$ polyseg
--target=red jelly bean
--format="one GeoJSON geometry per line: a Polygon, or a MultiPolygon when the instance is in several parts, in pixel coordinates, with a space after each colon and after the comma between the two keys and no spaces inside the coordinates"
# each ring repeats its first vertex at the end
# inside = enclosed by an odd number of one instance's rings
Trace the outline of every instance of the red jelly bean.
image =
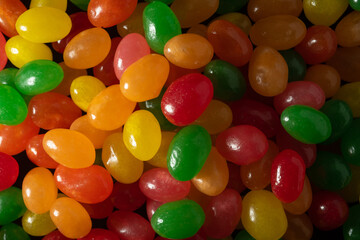
{"type": "Polygon", "coordinates": [[[110,198],[110,197],[105,200],[99,203],[93,204],[88,204],[82,203],[82,205],[86,210],[91,218],[94,219],[103,219],[109,217],[113,211],[114,207],[114,206],[110,198]]]}
{"type": "Polygon", "coordinates": [[[27,9],[24,5],[20,0],[4,0],[0,1],[0,31],[4,34],[9,37],[12,37],[18,35],[15,26],[17,19],[21,14],[27,10],[27,9]]]}
{"type": "Polygon", "coordinates": [[[163,202],[156,201],[149,198],[146,201],[146,209],[148,218],[150,221],[155,212],[160,206],[164,204],[163,202]]]}
{"type": "Polygon", "coordinates": [[[239,165],[246,165],[259,160],[265,155],[268,149],[268,142],[266,136],[260,130],[255,127],[248,125],[240,125],[228,129],[219,134],[216,140],[216,145],[217,149],[222,156],[229,161],[239,165]]]}
{"type": "Polygon", "coordinates": [[[0,31],[0,70],[2,70],[5,66],[7,62],[7,56],[5,51],[5,47],[6,41],[2,33],[0,31]]]}
{"type": "Polygon", "coordinates": [[[145,203],[146,199],[145,195],[142,193],[139,187],[139,182],[135,182],[130,184],[125,184],[117,182],[114,185],[112,193],[110,197],[110,199],[112,203],[117,209],[127,211],[132,211],[136,210],[142,206],[145,203]]]}
{"type": "Polygon", "coordinates": [[[92,229],[88,235],[82,238],[77,239],[79,240],[120,240],[120,238],[113,232],[105,229],[95,228],[93,229],[92,229]]]}
{"type": "Polygon", "coordinates": [[[44,134],[40,134],[42,135],[37,135],[31,138],[28,142],[26,148],[26,152],[27,156],[29,159],[31,161],[36,165],[40,167],[48,168],[52,169],[56,168],[59,164],[50,157],[45,151],[42,144],[44,136],[44,134]]]}
{"type": "Polygon", "coordinates": [[[179,78],[170,85],[164,94],[161,103],[161,107],[162,111],[167,119],[173,124],[179,126],[184,126],[189,124],[193,122],[203,113],[210,102],[213,96],[213,86],[209,78],[201,74],[197,73],[191,73],[179,78]]]}
{"type": "Polygon", "coordinates": [[[227,187],[228,188],[233,189],[239,192],[239,193],[243,192],[246,188],[242,181],[240,171],[240,166],[230,162],[227,162],[229,171],[229,181],[227,187]]]}
{"type": "Polygon", "coordinates": [[[11,156],[5,153],[1,152],[0,153],[0,191],[2,191],[12,186],[16,181],[18,177],[19,173],[19,166],[16,160],[11,156]]]}
{"type": "Polygon", "coordinates": [[[72,239],[65,237],[62,233],[61,234],[59,230],[56,230],[43,237],[42,240],[70,240],[72,239]]]}
{"type": "Polygon", "coordinates": [[[305,175],[305,165],[303,160],[299,154],[292,150],[284,150],[277,155],[274,160],[272,164],[271,173],[271,183],[272,191],[277,198],[281,201],[287,203],[295,201],[299,196],[303,190],[305,175]]]}

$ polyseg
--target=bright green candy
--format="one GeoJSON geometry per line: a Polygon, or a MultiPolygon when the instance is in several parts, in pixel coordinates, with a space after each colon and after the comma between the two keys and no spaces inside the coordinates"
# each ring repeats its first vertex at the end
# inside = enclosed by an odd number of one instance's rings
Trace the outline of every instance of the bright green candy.
{"type": "Polygon", "coordinates": [[[155,212],[151,219],[151,224],[155,232],[161,236],[166,238],[175,239],[182,239],[190,237],[196,234],[201,227],[204,223],[205,219],[205,215],[202,208],[194,201],[190,200],[182,200],[178,201],[166,203],[160,206],[155,212]]]}
{"type": "Polygon", "coordinates": [[[139,105],[141,109],[150,111],[155,117],[158,121],[160,125],[162,131],[170,131],[176,129],[177,127],[168,121],[164,115],[161,109],[161,101],[166,89],[163,89],[158,97],[144,102],[140,102],[139,105]]]}
{"type": "Polygon", "coordinates": [[[180,181],[186,181],[190,180],[199,173],[205,162],[210,152],[212,144],[211,139],[209,134],[203,127],[196,125],[191,125],[185,127],[178,132],[173,139],[169,147],[167,157],[167,161],[168,169],[171,175],[176,179],[180,181]]]}
{"type": "Polygon", "coordinates": [[[332,131],[331,136],[322,144],[329,144],[334,142],[338,140],[347,130],[350,126],[353,120],[353,117],[351,109],[347,103],[341,100],[337,100],[333,99],[326,102],[322,108],[319,110],[322,112],[328,117],[331,123],[332,129],[332,131]]]}
{"type": "Polygon", "coordinates": [[[164,47],[168,40],[182,33],[179,21],[171,9],[167,5],[162,2],[155,1],[146,6],[143,12],[143,23],[145,34],[146,39],[151,49],[158,53],[163,54],[164,47]]]}
{"type": "Polygon", "coordinates": [[[317,157],[315,163],[307,170],[307,174],[312,183],[313,183],[321,189],[326,190],[334,191],[343,189],[344,187],[348,185],[351,179],[352,175],[351,170],[349,166],[345,161],[342,156],[330,152],[321,151],[317,152],[317,157]]]}
{"type": "Polygon", "coordinates": [[[21,95],[12,87],[5,85],[0,85],[0,124],[9,125],[17,125],[23,122],[25,119],[27,115],[28,111],[27,105],[21,95]]]}
{"type": "Polygon", "coordinates": [[[221,15],[224,14],[232,12],[237,12],[243,8],[248,2],[250,0],[219,0],[219,6],[216,13],[221,15]]]}
{"type": "Polygon", "coordinates": [[[18,69],[16,68],[7,68],[0,71],[0,84],[3,85],[7,85],[12,87],[15,88],[15,84],[14,84],[16,73],[17,75],[18,69]]]}
{"type": "Polygon", "coordinates": [[[341,149],[344,159],[348,162],[355,165],[360,166],[360,119],[355,119],[350,126],[350,127],[346,133],[342,136],[341,143],[341,149]]]}
{"type": "Polygon", "coordinates": [[[0,239],[5,240],[30,240],[30,238],[28,234],[23,230],[23,228],[13,223],[11,223],[1,227],[0,232],[0,239]]]}
{"type": "Polygon", "coordinates": [[[23,94],[28,95],[36,95],[50,91],[57,87],[63,79],[64,73],[61,67],[55,62],[48,60],[34,60],[22,66],[19,70],[16,76],[15,81],[16,88],[23,94]]]}
{"type": "Polygon", "coordinates": [[[360,205],[358,204],[359,205],[355,205],[349,208],[349,215],[347,221],[344,223],[343,227],[343,231],[344,239],[347,240],[359,240],[360,238],[360,205]]]}
{"type": "Polygon", "coordinates": [[[244,78],[242,74],[238,68],[231,64],[225,61],[221,60],[213,60],[205,67],[204,74],[206,76],[211,80],[214,87],[214,98],[224,101],[232,101],[239,100],[244,94],[246,90],[246,83],[244,78]]]}
{"type": "Polygon", "coordinates": [[[288,81],[290,82],[303,80],[305,76],[307,67],[305,62],[301,55],[296,52],[295,50],[291,49],[283,51],[278,52],[282,55],[286,62],[288,66],[288,81]]]}
{"type": "Polygon", "coordinates": [[[168,5],[172,3],[174,0],[145,0],[146,2],[150,2],[159,1],[164,3],[168,5]]]}
{"type": "Polygon", "coordinates": [[[26,211],[27,210],[23,201],[22,192],[22,190],[16,187],[11,187],[7,189],[0,192],[0,225],[4,225],[12,222],[21,217],[26,211]]]}
{"type": "Polygon", "coordinates": [[[330,137],[331,133],[331,124],[329,118],[323,113],[311,107],[303,105],[293,105],[288,107],[282,112],[281,117],[281,123],[284,128],[292,137],[301,142],[308,144],[317,144],[323,142],[330,137]]]}
{"type": "Polygon", "coordinates": [[[79,8],[84,11],[87,11],[88,5],[90,1],[91,0],[70,0],[71,4],[72,3],[79,8]]]}
{"type": "Polygon", "coordinates": [[[246,230],[243,230],[239,232],[238,233],[235,238],[235,240],[254,240],[256,239],[252,237],[246,230]]]}
{"type": "MultiPolygon", "coordinates": [[[[348,0],[349,4],[351,7],[352,8],[357,11],[360,11],[360,1],[358,0],[348,0]]],[[[360,240],[360,237],[359,238],[360,240]]]]}

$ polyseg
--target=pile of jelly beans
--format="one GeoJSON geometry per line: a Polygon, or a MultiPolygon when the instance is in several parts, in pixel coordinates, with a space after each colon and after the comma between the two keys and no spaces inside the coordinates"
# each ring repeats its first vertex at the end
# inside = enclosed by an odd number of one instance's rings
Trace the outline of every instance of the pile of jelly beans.
{"type": "Polygon", "coordinates": [[[176,239],[199,240],[213,239],[234,240],[259,240],[360,239],[360,2],[355,0],[64,0],[0,0],[0,240],[25,240],[32,239],[55,240],[73,239],[84,240],[157,240],[176,239]]]}

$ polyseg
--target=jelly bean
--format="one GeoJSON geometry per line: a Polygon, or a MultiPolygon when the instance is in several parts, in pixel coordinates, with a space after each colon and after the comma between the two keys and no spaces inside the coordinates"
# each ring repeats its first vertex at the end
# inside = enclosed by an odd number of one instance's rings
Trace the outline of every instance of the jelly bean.
{"type": "Polygon", "coordinates": [[[329,26],[335,23],[340,17],[344,13],[348,6],[348,0],[329,0],[331,1],[323,0],[303,0],[303,7],[305,15],[308,20],[315,25],[322,25],[329,26]]]}
{"type": "Polygon", "coordinates": [[[333,230],[343,225],[348,217],[349,213],[349,208],[344,199],[337,194],[333,192],[324,191],[320,191],[313,194],[313,200],[310,208],[308,212],[310,218],[315,227],[323,231],[333,230]]]}
{"type": "Polygon", "coordinates": [[[61,10],[66,11],[67,7],[67,0],[31,0],[30,4],[30,8],[41,7],[51,7],[56,8],[61,10]]]}
{"type": "Polygon", "coordinates": [[[288,214],[287,212],[288,228],[286,232],[283,237],[284,240],[310,240],[313,234],[313,226],[311,221],[309,217],[305,214],[300,215],[296,215],[288,214]]]}
{"type": "Polygon", "coordinates": [[[167,156],[168,150],[172,140],[176,134],[177,133],[171,132],[162,132],[161,135],[162,135],[161,140],[161,144],[159,149],[152,159],[146,162],[148,163],[155,167],[166,168],[167,168],[167,156]]]}
{"type": "Polygon", "coordinates": [[[42,240],[69,240],[71,239],[66,237],[58,230],[56,230],[43,237],[42,240]]]}
{"type": "Polygon", "coordinates": [[[143,12],[148,3],[144,2],[139,2],[136,7],[132,14],[131,14],[129,18],[122,22],[117,25],[117,31],[121,37],[124,37],[129,34],[133,33],[137,33],[143,35],[141,36],[145,36],[145,34],[143,24],[143,12]]]}
{"type": "Polygon", "coordinates": [[[95,149],[92,143],[86,136],[81,133],[74,131],[66,129],[54,129],[47,132],[44,137],[43,141],[43,145],[44,149],[48,154],[52,158],[57,162],[67,167],[72,168],[85,168],[90,166],[94,163],[95,159],[95,149]],[[76,149],[76,151],[73,150],[76,149]]]}
{"type": "Polygon", "coordinates": [[[0,124],[9,125],[17,125],[22,123],[25,119],[28,113],[27,106],[23,98],[22,97],[13,87],[5,85],[0,85],[0,112],[2,113],[0,116],[0,124]]]}
{"type": "Polygon", "coordinates": [[[26,207],[23,200],[22,196],[21,189],[20,189],[16,187],[10,187],[0,192],[0,225],[5,225],[10,223],[21,217],[26,211],[26,207]]]}
{"type": "Polygon", "coordinates": [[[22,186],[22,193],[25,205],[26,205],[27,209],[34,213],[40,214],[45,213],[50,210],[51,207],[57,197],[58,192],[52,173],[47,169],[42,167],[38,167],[32,169],[25,175],[22,186]]]}
{"type": "Polygon", "coordinates": [[[145,203],[146,199],[145,195],[141,192],[139,185],[139,182],[135,182],[130,184],[124,184],[117,182],[115,182],[113,190],[110,199],[112,203],[117,209],[127,211],[133,211],[138,209],[145,203]]]}
{"type": "Polygon", "coordinates": [[[169,61],[170,67],[170,69],[168,78],[165,84],[165,87],[168,87],[175,81],[179,78],[184,76],[185,75],[192,73],[201,73],[202,71],[202,69],[188,69],[179,67],[175,65],[170,62],[169,61]]]}
{"type": "Polygon", "coordinates": [[[105,229],[95,228],[91,230],[89,234],[82,238],[79,238],[79,240],[120,240],[118,236],[113,232],[105,229]]]}
{"type": "Polygon", "coordinates": [[[269,147],[266,153],[260,160],[250,164],[241,166],[240,173],[241,178],[242,182],[245,186],[251,190],[259,190],[263,189],[269,185],[271,181],[271,168],[274,158],[278,155],[279,149],[276,144],[272,141],[268,141],[269,147]]]}
{"type": "Polygon", "coordinates": [[[286,50],[294,47],[300,43],[304,38],[306,34],[306,27],[304,23],[298,18],[294,16],[290,15],[275,15],[260,20],[256,22],[250,30],[249,36],[254,45],[265,45],[273,48],[277,50],[286,50]]]}
{"type": "Polygon", "coordinates": [[[0,71],[4,68],[7,62],[8,58],[6,52],[5,45],[6,47],[6,42],[5,38],[1,32],[0,33],[0,57],[1,55],[0,62],[0,71]]]}
{"type": "MultiPolygon", "coordinates": [[[[218,17],[213,20],[226,20],[232,23],[240,28],[242,31],[248,35],[250,30],[252,26],[252,24],[248,16],[244,14],[236,12],[232,12],[225,14],[218,17]]],[[[226,0],[224,1],[221,2],[227,2],[226,0]]]]}
{"type": "Polygon", "coordinates": [[[246,85],[245,80],[242,74],[239,69],[230,63],[222,60],[212,60],[206,67],[204,71],[204,75],[208,77],[211,80],[214,87],[214,98],[224,101],[230,101],[239,100],[244,94],[246,89],[246,85]]]}
{"type": "Polygon", "coordinates": [[[66,46],[74,36],[85,30],[93,27],[93,26],[90,22],[86,13],[84,12],[80,12],[72,14],[71,13],[70,18],[72,23],[72,27],[68,35],[67,35],[63,38],[57,41],[52,43],[52,46],[54,50],[60,53],[63,53],[66,46]]]}
{"type": "Polygon", "coordinates": [[[62,69],[64,73],[64,75],[63,79],[59,85],[54,89],[51,91],[54,92],[59,93],[66,96],[70,95],[70,89],[72,81],[77,78],[81,76],[87,75],[87,73],[86,69],[73,69],[67,66],[66,66],[64,62],[62,62],[58,64],[62,69]]]}
{"type": "Polygon", "coordinates": [[[341,142],[341,151],[344,158],[347,162],[356,165],[360,166],[360,163],[358,154],[358,150],[360,146],[359,144],[360,120],[356,118],[351,124],[347,131],[342,135],[341,142]]]}
{"type": "Polygon", "coordinates": [[[236,191],[232,189],[227,189],[219,195],[214,197],[209,204],[205,211],[206,218],[204,225],[204,231],[207,236],[218,239],[220,238],[224,238],[230,235],[235,229],[240,220],[242,212],[242,200],[240,194],[236,191]]]}
{"type": "Polygon", "coordinates": [[[268,149],[268,142],[265,135],[261,131],[255,127],[248,125],[240,125],[230,128],[229,128],[218,135],[216,139],[216,146],[219,153],[229,161],[239,165],[246,165],[257,161],[261,159],[266,153],[268,149]]]}
{"type": "Polygon", "coordinates": [[[62,68],[56,63],[50,60],[41,60],[35,60],[27,63],[20,68],[16,76],[15,81],[16,88],[23,94],[28,95],[36,95],[50,91],[54,89],[59,85],[63,78],[64,74],[62,68]]]}
{"type": "Polygon", "coordinates": [[[86,210],[91,218],[94,219],[104,219],[110,216],[113,211],[114,207],[109,197],[107,199],[99,203],[93,204],[88,204],[82,203],[82,205],[86,210]]]}
{"type": "Polygon", "coordinates": [[[347,202],[351,203],[358,202],[360,194],[360,183],[359,178],[360,180],[360,166],[352,165],[350,165],[351,173],[352,173],[352,177],[349,184],[341,190],[339,191],[338,192],[339,195],[344,198],[347,202]]]}
{"type": "Polygon", "coordinates": [[[87,10],[89,20],[94,26],[106,28],[111,27],[127,19],[133,13],[135,9],[137,4],[137,0],[114,1],[110,0],[90,0],[87,10]]]}
{"type": "Polygon", "coordinates": [[[127,149],[123,141],[123,133],[114,133],[108,137],[105,141],[103,146],[102,157],[102,161],[106,168],[109,172],[117,181],[121,183],[128,184],[136,182],[141,176],[143,172],[143,162],[135,158],[127,149]]]}
{"type": "Polygon", "coordinates": [[[299,154],[294,151],[289,149],[290,150],[283,150],[277,155],[273,161],[271,171],[271,185],[272,191],[277,198],[281,201],[287,203],[293,202],[298,198],[301,193],[303,189],[305,174],[305,165],[303,160],[299,154]]]}
{"type": "Polygon", "coordinates": [[[359,45],[360,45],[360,35],[358,35],[357,30],[359,26],[357,22],[360,16],[357,11],[353,11],[347,15],[343,18],[341,20],[337,25],[335,29],[337,40],[340,46],[345,47],[355,47],[359,45]]]}
{"type": "Polygon", "coordinates": [[[48,92],[33,97],[30,102],[28,107],[29,109],[29,115],[34,123],[38,126],[44,129],[50,130],[56,128],[69,128],[73,121],[81,116],[81,110],[75,105],[71,99],[63,95],[56,93],[52,92],[48,92]]]}
{"type": "Polygon", "coordinates": [[[160,206],[156,211],[153,216],[151,220],[151,224],[156,233],[163,237],[175,239],[181,239],[193,236],[200,228],[204,223],[205,215],[201,207],[195,202],[191,200],[182,200],[178,201],[166,203],[160,206]]]}
{"type": "Polygon", "coordinates": [[[107,221],[107,225],[108,229],[116,233],[119,238],[123,240],[130,240],[134,239],[143,240],[150,240],[154,239],[155,234],[149,222],[138,214],[128,211],[116,211],[109,217],[107,221]]]}
{"type": "Polygon", "coordinates": [[[210,136],[206,130],[202,127],[197,125],[191,125],[181,129],[175,136],[170,144],[167,156],[167,162],[169,171],[172,176],[176,179],[180,181],[187,181],[193,178],[199,173],[203,166],[211,150],[211,141],[210,136]]]}
{"type": "Polygon", "coordinates": [[[352,8],[355,10],[358,10],[356,11],[360,10],[360,5],[359,4],[360,2],[357,0],[348,0],[349,4],[351,7],[352,8]]]}
{"type": "Polygon", "coordinates": [[[0,228],[0,238],[3,239],[15,239],[30,240],[30,238],[28,234],[19,226],[13,223],[10,223],[0,228]]]}
{"type": "Polygon", "coordinates": [[[7,85],[11,87],[15,88],[15,86],[14,82],[16,74],[18,70],[17,68],[6,68],[0,71],[0,85],[7,85]]]}
{"type": "Polygon", "coordinates": [[[256,22],[261,19],[272,16],[285,14],[292,15],[296,17],[298,17],[302,11],[302,1],[300,0],[283,0],[279,1],[273,0],[269,1],[265,0],[250,0],[247,6],[247,12],[250,18],[255,22],[256,22]]]}
{"type": "Polygon", "coordinates": [[[96,128],[107,131],[117,129],[121,127],[126,121],[133,111],[135,107],[136,103],[128,100],[121,92],[119,85],[112,85],[101,92],[92,100],[88,108],[87,115],[91,124],[96,128]]]}
{"type": "Polygon", "coordinates": [[[257,128],[263,132],[268,138],[270,138],[276,135],[280,128],[280,123],[278,114],[276,113],[274,109],[260,102],[248,99],[241,99],[241,100],[231,103],[230,106],[233,113],[233,125],[243,125],[241,124],[251,125],[257,128]]]}
{"type": "Polygon", "coordinates": [[[65,64],[70,67],[76,69],[84,69],[93,67],[101,63],[105,59],[109,52],[111,48],[111,40],[109,34],[104,29],[100,28],[92,28],[84,30],[71,39],[69,43],[66,46],[64,50],[63,56],[65,64]]]}
{"type": "Polygon", "coordinates": [[[56,199],[50,210],[50,215],[53,222],[60,232],[67,237],[72,238],[80,238],[85,236],[91,231],[92,223],[90,218],[88,214],[85,209],[81,205],[81,204],[70,198],[64,197],[56,199]]]}
{"type": "Polygon", "coordinates": [[[187,33],[190,33],[197,34],[203,37],[207,38],[207,26],[203,24],[197,24],[193,26],[187,30],[187,33]]]}
{"type": "Polygon", "coordinates": [[[265,190],[260,190],[256,191],[252,191],[246,194],[243,200],[243,206],[241,219],[243,225],[245,229],[250,235],[256,239],[279,239],[286,231],[288,225],[286,216],[283,208],[280,201],[270,192],[265,190]]]}
{"type": "Polygon", "coordinates": [[[177,18],[174,13],[167,5],[163,3],[158,1],[154,1],[145,7],[143,14],[143,23],[145,34],[146,39],[151,49],[158,53],[163,54],[165,43],[173,37],[181,34],[181,29],[180,24],[177,18]]]}
{"type": "Polygon", "coordinates": [[[28,115],[23,122],[17,125],[12,126],[2,125],[0,123],[0,138],[2,139],[0,143],[0,151],[9,155],[15,155],[25,150],[28,141],[34,136],[38,134],[40,129],[33,122],[28,115]]]}
{"type": "Polygon", "coordinates": [[[307,71],[306,66],[306,64],[302,56],[292,49],[281,51],[278,52],[282,55],[286,62],[288,66],[288,81],[290,82],[303,80],[307,71]]]}
{"type": "Polygon", "coordinates": [[[281,55],[281,54],[274,49],[270,47],[264,46],[260,46],[255,49],[253,54],[251,57],[249,65],[249,81],[251,86],[254,91],[263,96],[269,96],[267,97],[275,96],[285,91],[287,85],[288,79],[288,69],[287,64],[285,60],[281,55]]]}
{"type": "Polygon", "coordinates": [[[312,188],[308,177],[306,175],[303,188],[301,193],[298,198],[294,201],[289,203],[282,203],[284,208],[287,212],[295,215],[299,215],[303,214],[310,208],[312,201],[312,188]]]}
{"type": "Polygon", "coordinates": [[[49,212],[43,213],[44,214],[39,214],[33,213],[28,210],[29,211],[26,211],[22,218],[22,225],[25,232],[32,236],[44,236],[48,234],[56,229],[56,227],[51,220],[49,212]]]}
{"type": "Polygon", "coordinates": [[[188,28],[194,25],[202,22],[208,19],[217,11],[219,4],[219,0],[203,0],[199,1],[183,0],[174,0],[171,6],[171,9],[175,14],[179,21],[182,28],[188,28]]]}
{"type": "Polygon", "coordinates": [[[101,202],[105,200],[111,194],[113,186],[113,182],[110,174],[102,167],[95,165],[91,166],[87,168],[77,169],[72,169],[59,165],[56,169],[54,175],[55,182],[60,191],[73,199],[84,203],[93,204],[101,202]],[[81,182],[81,185],[78,183],[81,182]]]}
{"type": "Polygon", "coordinates": [[[235,240],[254,240],[254,238],[245,230],[243,230],[239,232],[236,235],[235,240]]]}
{"type": "Polygon", "coordinates": [[[85,11],[87,11],[88,5],[90,1],[91,0],[70,0],[70,2],[71,2],[76,6],[82,10],[85,11]]]}
{"type": "Polygon", "coordinates": [[[315,109],[308,106],[302,105],[294,105],[288,107],[282,112],[281,117],[281,121],[282,125],[287,132],[294,138],[299,141],[308,144],[317,144],[323,142],[329,138],[332,130],[330,121],[328,117],[323,113],[315,109]]]}
{"type": "Polygon", "coordinates": [[[360,116],[360,110],[359,105],[360,107],[360,102],[356,96],[357,96],[360,90],[360,84],[359,82],[355,82],[353,83],[349,83],[342,86],[340,88],[333,98],[334,99],[336,99],[341,100],[347,103],[351,109],[353,114],[353,117],[356,118],[360,116]]]}
{"type": "Polygon", "coordinates": [[[161,108],[166,118],[173,124],[177,126],[184,126],[190,124],[196,120],[204,112],[211,100],[213,96],[213,86],[209,78],[203,75],[196,73],[191,73],[179,78],[170,85],[166,91],[162,99],[161,104],[161,108]]]}
{"type": "Polygon", "coordinates": [[[165,83],[169,73],[169,64],[165,57],[157,54],[150,54],[141,58],[137,61],[128,67],[121,77],[120,88],[125,97],[130,100],[136,102],[140,102],[149,100],[158,97],[165,83]]]}
{"type": "Polygon", "coordinates": [[[24,5],[20,0],[2,0],[0,4],[0,31],[4,34],[9,37],[12,37],[18,35],[17,30],[16,32],[15,24],[18,18],[21,14],[27,10],[27,9],[24,5]]]}
{"type": "Polygon", "coordinates": [[[233,115],[231,110],[229,106],[226,104],[220,101],[216,100],[212,100],[209,104],[205,111],[202,114],[194,123],[203,127],[210,133],[208,134],[217,134],[225,130],[230,126],[233,119],[233,115]]]}
{"type": "Polygon", "coordinates": [[[237,26],[225,20],[216,20],[211,23],[208,28],[207,36],[209,41],[213,46],[215,54],[221,59],[226,61],[236,66],[241,66],[245,65],[249,61],[253,51],[252,45],[246,34],[237,26]]]}
{"type": "Polygon", "coordinates": [[[5,153],[0,152],[0,173],[1,171],[0,178],[0,191],[2,191],[12,186],[16,181],[18,177],[19,173],[19,166],[16,160],[11,156],[5,153]]]}
{"type": "Polygon", "coordinates": [[[341,155],[338,155],[333,153],[322,151],[317,152],[317,159],[313,165],[307,171],[311,182],[321,189],[326,190],[334,191],[339,190],[343,188],[348,185],[351,179],[351,172],[350,168],[341,155]]]}
{"type": "Polygon", "coordinates": [[[151,112],[144,110],[139,110],[131,114],[124,126],[123,135],[123,140],[126,147],[130,152],[133,155],[138,159],[144,161],[150,160],[156,153],[160,147],[161,141],[161,131],[159,123],[151,112]]]}
{"type": "Polygon", "coordinates": [[[20,15],[16,22],[16,29],[20,36],[27,40],[37,43],[45,43],[54,42],[65,37],[70,31],[72,25],[70,17],[63,11],[52,7],[38,7],[36,8],[32,8],[26,11],[20,15]]]}
{"type": "Polygon", "coordinates": [[[240,10],[247,4],[248,0],[219,0],[219,6],[216,12],[218,14],[224,14],[232,12],[236,12],[240,10]]]}
{"type": "Polygon", "coordinates": [[[322,64],[317,64],[319,65],[314,65],[310,67],[306,70],[306,74],[304,80],[305,81],[311,81],[317,83],[323,90],[325,94],[325,97],[328,98],[334,96],[340,87],[341,79],[340,81],[340,76],[336,69],[335,68],[328,65],[322,64]]]}
{"type": "Polygon", "coordinates": [[[160,206],[164,204],[164,203],[153,200],[148,198],[146,201],[146,210],[148,219],[151,221],[151,219],[155,212],[160,206]]]}
{"type": "Polygon", "coordinates": [[[346,221],[343,226],[343,231],[344,239],[349,240],[354,240],[360,237],[360,230],[359,232],[360,226],[360,222],[358,217],[360,213],[360,205],[355,205],[349,208],[349,215],[347,220],[346,221]]]}

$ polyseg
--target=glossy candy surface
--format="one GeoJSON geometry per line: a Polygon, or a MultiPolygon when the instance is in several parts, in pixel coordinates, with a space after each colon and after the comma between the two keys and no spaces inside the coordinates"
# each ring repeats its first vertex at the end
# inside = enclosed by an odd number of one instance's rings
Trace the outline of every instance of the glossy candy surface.
{"type": "Polygon", "coordinates": [[[79,240],[119,240],[119,237],[113,232],[105,229],[97,228],[93,228],[90,232],[89,234],[82,238],[79,238],[79,240]]]}
{"type": "Polygon", "coordinates": [[[137,33],[143,35],[141,36],[145,36],[145,34],[143,26],[143,12],[148,3],[144,2],[139,2],[136,7],[134,11],[130,16],[129,18],[122,22],[117,25],[117,31],[121,37],[125,37],[127,35],[131,33],[137,33]]]}
{"type": "Polygon", "coordinates": [[[360,205],[358,204],[359,205],[355,205],[349,208],[349,214],[348,218],[343,226],[343,229],[344,239],[349,240],[354,240],[360,237],[360,222],[357,216],[360,214],[360,205]]]}
{"type": "Polygon", "coordinates": [[[113,190],[109,198],[111,202],[117,209],[125,211],[133,211],[140,208],[145,202],[146,201],[146,197],[142,192],[139,186],[139,182],[135,182],[130,184],[125,184],[117,182],[115,182],[114,185],[113,190]]]}
{"type": "Polygon", "coordinates": [[[360,25],[357,23],[360,16],[358,12],[354,11],[345,16],[337,25],[335,31],[338,42],[340,46],[345,47],[352,47],[359,46],[360,44],[360,36],[358,32],[359,30],[360,25]]]}
{"type": "Polygon", "coordinates": [[[360,117],[360,103],[359,99],[355,97],[359,93],[360,89],[360,82],[352,82],[354,83],[349,83],[342,86],[340,88],[333,98],[334,99],[336,99],[344,101],[348,104],[352,111],[354,119],[360,117]]]}
{"type": "Polygon", "coordinates": [[[0,114],[1,112],[0,120],[0,124],[11,125],[17,125],[22,123],[25,119],[28,113],[27,106],[23,98],[22,97],[13,87],[5,85],[0,85],[0,114]]]}
{"type": "Polygon", "coordinates": [[[335,23],[340,17],[348,7],[348,0],[329,0],[331,1],[323,0],[303,0],[303,7],[305,15],[308,20],[315,25],[322,25],[329,26],[335,23]]]}
{"type": "Polygon", "coordinates": [[[56,8],[61,10],[66,11],[67,5],[67,1],[65,0],[31,0],[30,7],[31,8],[40,7],[44,7],[44,6],[56,8]]]}
{"type": "Polygon", "coordinates": [[[342,136],[341,141],[341,151],[344,158],[347,162],[358,166],[360,165],[360,162],[358,156],[359,152],[358,150],[360,146],[359,143],[359,138],[358,134],[360,130],[360,123],[359,119],[355,119],[352,123],[345,134],[342,136]]]}
{"type": "Polygon", "coordinates": [[[44,236],[48,234],[56,229],[56,227],[52,221],[49,212],[48,212],[41,214],[32,213],[30,210],[26,211],[22,218],[22,225],[25,232],[32,236],[44,236]]]}
{"type": "Polygon", "coordinates": [[[160,134],[162,135],[160,148],[159,149],[152,159],[146,162],[155,167],[167,168],[167,158],[168,150],[172,140],[176,134],[175,132],[164,132],[164,131],[160,134]]]}
{"type": "Polygon", "coordinates": [[[30,237],[19,225],[12,223],[9,224],[5,225],[0,228],[0,238],[5,239],[15,239],[30,240],[30,237]]]}
{"type": "MultiPolygon", "coordinates": [[[[244,14],[237,12],[231,12],[226,14],[224,14],[214,19],[217,20],[226,20],[232,23],[237,26],[241,29],[248,35],[250,30],[252,26],[252,24],[248,16],[244,14]]],[[[206,34],[207,28],[204,28],[205,35],[206,37],[206,34]]],[[[233,3],[239,2],[241,1],[236,1],[233,3]]],[[[227,1],[221,1],[224,2],[229,2],[227,1]]],[[[193,27],[194,28],[196,25],[193,27]]],[[[246,1],[248,0],[244,0],[246,1]]]]}
{"type": "Polygon", "coordinates": [[[4,190],[0,192],[0,210],[1,208],[0,217],[0,225],[3,225],[8,224],[14,221],[23,215],[26,211],[26,207],[23,200],[22,195],[21,189],[20,189],[16,187],[11,187],[9,188],[4,190]]]}
{"type": "Polygon", "coordinates": [[[16,160],[11,156],[5,153],[0,152],[0,173],[1,171],[0,178],[0,191],[2,191],[12,186],[16,181],[18,177],[19,173],[19,166],[16,160]]]}
{"type": "Polygon", "coordinates": [[[307,71],[307,67],[305,62],[302,56],[292,49],[281,51],[278,52],[282,55],[286,62],[288,66],[288,81],[290,82],[303,80],[307,71]]]}
{"type": "Polygon", "coordinates": [[[18,35],[17,31],[16,30],[15,24],[18,18],[21,14],[27,10],[27,9],[24,5],[20,0],[4,0],[0,2],[0,31],[5,35],[9,37],[12,37],[18,35]]]}
{"type": "Polygon", "coordinates": [[[308,215],[304,214],[300,215],[293,215],[288,213],[286,214],[288,221],[288,228],[286,232],[283,237],[283,239],[292,240],[310,240],[313,234],[313,226],[308,215]]]}
{"type": "Polygon", "coordinates": [[[284,208],[287,212],[295,215],[299,215],[303,214],[310,208],[312,201],[312,195],[313,197],[312,188],[309,179],[306,175],[305,178],[303,188],[301,193],[298,198],[294,201],[289,203],[282,203],[284,208]]]}

